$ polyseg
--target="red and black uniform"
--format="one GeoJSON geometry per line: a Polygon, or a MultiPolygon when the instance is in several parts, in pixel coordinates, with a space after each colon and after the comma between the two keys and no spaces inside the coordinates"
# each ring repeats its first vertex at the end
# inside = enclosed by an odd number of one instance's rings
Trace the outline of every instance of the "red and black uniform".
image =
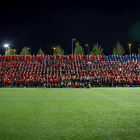
{"type": "Polygon", "coordinates": [[[67,60],[69,60],[69,56],[67,54],[67,60]]]}
{"type": "Polygon", "coordinates": [[[16,60],[19,61],[19,56],[16,56],[16,60]]]}
{"type": "Polygon", "coordinates": [[[49,61],[50,60],[50,56],[48,54],[47,60],[49,61]]]}
{"type": "Polygon", "coordinates": [[[12,57],[13,56],[10,56],[10,60],[13,60],[12,57]]]}
{"type": "Polygon", "coordinates": [[[7,61],[6,60],[6,56],[3,56],[3,60],[7,61]]]}
{"type": "Polygon", "coordinates": [[[54,54],[53,59],[54,60],[56,60],[56,56],[54,54]]]}
{"type": "Polygon", "coordinates": [[[32,56],[30,54],[29,58],[30,62],[32,60],[32,56]]]}
{"type": "Polygon", "coordinates": [[[76,55],[75,54],[73,58],[74,58],[75,61],[76,59],[76,55]]]}
{"type": "Polygon", "coordinates": [[[26,60],[26,54],[24,57],[24,60],[26,60]]]}
{"type": "Polygon", "coordinates": [[[20,60],[23,61],[24,57],[23,59],[23,56],[20,56],[20,60]]]}
{"type": "Polygon", "coordinates": [[[89,59],[87,54],[86,59],[87,61],[89,59]]]}
{"type": "Polygon", "coordinates": [[[7,60],[9,60],[9,56],[7,56],[7,60]]]}
{"type": "Polygon", "coordinates": [[[43,53],[42,58],[43,61],[45,58],[43,53]]]}
{"type": "Polygon", "coordinates": [[[35,56],[33,55],[32,59],[35,60],[35,56]]]}
{"type": "Polygon", "coordinates": [[[71,55],[71,60],[73,60],[73,55],[71,55]]]}
{"type": "Polygon", "coordinates": [[[79,88],[79,86],[76,82],[74,85],[75,88],[79,88]]]}

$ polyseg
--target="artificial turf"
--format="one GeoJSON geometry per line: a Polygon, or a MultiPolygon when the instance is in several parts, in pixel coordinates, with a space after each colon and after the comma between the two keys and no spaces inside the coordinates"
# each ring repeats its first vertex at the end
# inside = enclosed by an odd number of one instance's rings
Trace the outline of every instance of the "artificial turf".
{"type": "Polygon", "coordinates": [[[80,140],[84,139],[87,140],[92,140],[99,139],[103,140],[112,139],[117,140],[121,139],[125,140],[140,139],[140,88],[135,88],[129,87],[121,88],[106,88],[76,89],[45,89],[43,92],[41,88],[0,88],[0,140],[43,140],[47,139],[54,140],[75,140],[73,139],[80,140]]]}

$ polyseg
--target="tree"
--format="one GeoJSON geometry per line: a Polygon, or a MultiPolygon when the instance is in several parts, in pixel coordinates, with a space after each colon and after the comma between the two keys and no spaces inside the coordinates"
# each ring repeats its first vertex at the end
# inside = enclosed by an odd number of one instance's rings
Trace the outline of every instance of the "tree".
{"type": "MultiPolygon", "coordinates": [[[[140,56],[140,48],[138,48],[138,53],[140,56]]],[[[139,45],[140,47],[140,44],[139,45]]]]}
{"type": "Polygon", "coordinates": [[[117,43],[115,47],[113,47],[113,53],[111,54],[116,55],[123,56],[125,52],[125,51],[119,41],[117,41],[117,43]]]}
{"type": "Polygon", "coordinates": [[[83,54],[84,56],[84,48],[81,46],[80,45],[78,40],[77,43],[75,43],[76,46],[74,52],[75,55],[80,55],[78,54],[82,55],[83,54]]]}
{"type": "Polygon", "coordinates": [[[14,55],[15,53],[13,48],[12,50],[9,46],[7,51],[5,51],[5,55],[7,56],[8,55],[14,55]]]}
{"type": "Polygon", "coordinates": [[[24,47],[21,52],[20,54],[23,55],[30,55],[29,50],[25,47],[24,47]]]}
{"type": "Polygon", "coordinates": [[[138,48],[138,53],[140,56],[140,48],[138,48]]]}
{"type": "Polygon", "coordinates": [[[40,46],[38,53],[37,54],[37,55],[41,55],[41,57],[44,53],[41,48],[40,46]]]}
{"type": "Polygon", "coordinates": [[[55,47],[55,51],[54,51],[53,55],[64,55],[64,51],[61,47],[61,45],[60,47],[58,43],[58,46],[55,47]]]}
{"type": "Polygon", "coordinates": [[[99,47],[98,43],[97,41],[97,44],[94,44],[92,51],[89,53],[94,56],[101,55],[103,56],[104,55],[103,52],[103,48],[101,48],[101,44],[99,47]]]}

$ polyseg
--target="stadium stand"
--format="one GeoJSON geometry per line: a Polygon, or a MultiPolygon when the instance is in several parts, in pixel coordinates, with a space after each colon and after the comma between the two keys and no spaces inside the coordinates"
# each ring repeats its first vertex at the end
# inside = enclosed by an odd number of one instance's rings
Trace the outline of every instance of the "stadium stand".
{"type": "Polygon", "coordinates": [[[82,88],[86,87],[88,88],[98,86],[98,87],[107,86],[113,87],[124,86],[130,86],[134,85],[136,86],[140,86],[140,57],[135,55],[136,56],[122,56],[124,57],[118,56],[97,56],[88,55],[90,56],[77,55],[51,56],[47,55],[39,56],[40,55],[32,56],[21,56],[18,55],[14,56],[0,56],[0,87],[37,87],[58,88],[73,88],[71,87],[77,88],[81,87],[82,88]]]}

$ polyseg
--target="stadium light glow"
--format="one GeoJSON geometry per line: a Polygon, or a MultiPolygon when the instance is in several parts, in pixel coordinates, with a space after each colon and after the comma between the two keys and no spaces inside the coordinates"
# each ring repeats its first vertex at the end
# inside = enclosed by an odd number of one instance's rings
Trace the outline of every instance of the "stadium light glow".
{"type": "Polygon", "coordinates": [[[8,47],[10,45],[6,44],[5,43],[4,47],[8,47]]]}
{"type": "Polygon", "coordinates": [[[56,47],[53,47],[54,52],[55,54],[56,47]]]}
{"type": "Polygon", "coordinates": [[[27,49],[29,50],[30,48],[30,55],[31,53],[31,48],[28,47],[27,49]]]}
{"type": "Polygon", "coordinates": [[[5,44],[4,46],[6,49],[7,52],[7,48],[8,48],[10,44],[5,44]]]}
{"type": "Polygon", "coordinates": [[[18,50],[14,49],[13,48],[14,54],[15,56],[15,52],[18,50]]]}

